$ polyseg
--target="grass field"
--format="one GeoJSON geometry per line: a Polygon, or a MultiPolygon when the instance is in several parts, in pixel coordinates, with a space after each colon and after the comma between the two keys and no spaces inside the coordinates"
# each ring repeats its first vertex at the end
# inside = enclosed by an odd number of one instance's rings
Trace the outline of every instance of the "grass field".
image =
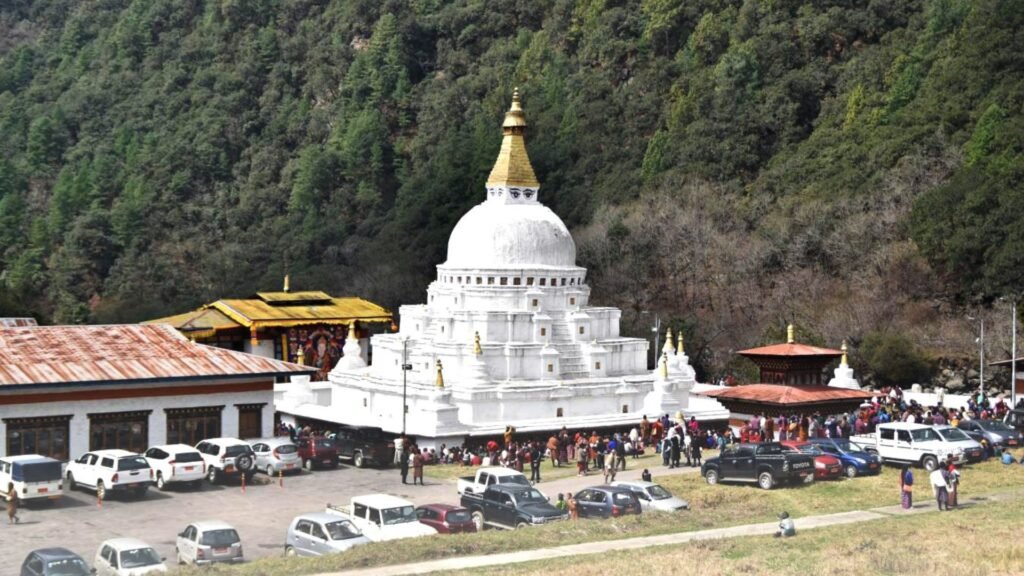
{"type": "MultiPolygon", "coordinates": [[[[424,477],[440,480],[455,480],[462,476],[473,475],[478,467],[473,467],[454,465],[444,465],[442,466],[428,466],[424,468],[424,477]]],[[[574,462],[557,467],[553,466],[550,459],[545,459],[541,467],[541,477],[543,482],[551,481],[576,475],[576,466],[574,462]]],[[[627,469],[642,468],[652,468],[661,465],[661,455],[649,452],[636,459],[627,458],[627,469]]],[[[600,472],[591,470],[588,475],[599,478],[600,472]]],[[[524,468],[524,472],[528,477],[531,471],[528,464],[524,468]]]]}
{"type": "MultiPolygon", "coordinates": [[[[235,567],[215,567],[201,572],[211,574],[268,575],[285,573],[295,575],[471,555],[489,554],[570,544],[773,521],[781,510],[785,510],[795,517],[897,505],[899,500],[898,469],[886,467],[881,475],[787,487],[764,491],[752,485],[708,485],[697,475],[679,475],[659,477],[657,469],[653,470],[655,480],[691,503],[691,511],[673,514],[654,513],[609,520],[582,520],[576,523],[563,522],[514,532],[491,530],[476,534],[430,537],[394,543],[379,543],[360,547],[337,556],[312,559],[266,559],[235,567]]],[[[1018,489],[1024,484],[1024,467],[1003,465],[993,460],[964,469],[962,479],[961,502],[975,495],[1018,489]]],[[[925,471],[917,469],[918,501],[931,500],[925,471]]],[[[874,530],[858,525],[842,529],[849,531],[874,530]]],[[[805,538],[794,542],[793,547],[803,546],[805,538]]],[[[885,544],[880,540],[874,540],[879,547],[885,544]]]]}
{"type": "Polygon", "coordinates": [[[861,524],[837,526],[799,532],[795,538],[783,540],[762,536],[707,541],[645,549],[642,553],[604,554],[444,573],[449,576],[544,575],[579,575],[581,571],[594,576],[618,576],[626,574],[659,574],[671,567],[671,574],[713,576],[763,574],[954,574],[961,576],[1000,574],[1024,574],[1024,546],[1018,534],[1024,526],[1024,499],[1015,499],[996,504],[975,506],[951,512],[890,517],[861,524]]]}

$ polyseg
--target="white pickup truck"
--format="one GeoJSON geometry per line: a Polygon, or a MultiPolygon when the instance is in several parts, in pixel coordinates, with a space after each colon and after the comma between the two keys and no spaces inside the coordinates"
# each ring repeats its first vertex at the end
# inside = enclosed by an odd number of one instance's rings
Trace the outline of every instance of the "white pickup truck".
{"type": "Polygon", "coordinates": [[[515,484],[527,486],[532,486],[524,474],[510,468],[492,466],[479,468],[473,476],[460,477],[457,481],[457,490],[460,495],[467,493],[476,494],[483,494],[489,485],[502,484],[515,484]]]}
{"type": "Polygon", "coordinates": [[[350,520],[369,540],[376,542],[432,535],[437,533],[435,529],[420,522],[415,512],[415,506],[407,500],[386,494],[373,494],[353,497],[348,505],[335,506],[328,503],[326,513],[336,514],[350,520]]]}
{"type": "Polygon", "coordinates": [[[959,465],[965,461],[965,448],[958,442],[949,442],[938,433],[932,425],[897,422],[879,424],[875,433],[852,436],[849,440],[864,447],[866,451],[877,453],[883,462],[919,464],[929,471],[933,470],[951,454],[959,465]]]}

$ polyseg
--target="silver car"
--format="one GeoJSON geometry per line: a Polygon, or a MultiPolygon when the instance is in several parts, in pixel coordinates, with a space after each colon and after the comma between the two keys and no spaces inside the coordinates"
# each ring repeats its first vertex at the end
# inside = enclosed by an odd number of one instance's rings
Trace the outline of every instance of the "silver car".
{"type": "Polygon", "coordinates": [[[202,565],[220,562],[241,562],[243,558],[243,548],[237,531],[227,523],[219,521],[203,521],[189,524],[185,529],[177,535],[176,544],[177,561],[180,565],[188,563],[202,565]]]}
{"type": "Polygon", "coordinates": [[[167,572],[167,568],[162,557],[148,544],[135,538],[116,538],[105,541],[101,544],[95,556],[93,573],[99,576],[141,576],[145,574],[167,572]]]}
{"type": "Polygon", "coordinates": [[[679,510],[689,510],[688,502],[673,495],[660,485],[652,482],[638,481],[616,481],[611,485],[628,488],[636,494],[640,501],[643,511],[658,511],[671,512],[679,510]]]}
{"type": "Polygon", "coordinates": [[[370,542],[352,522],[336,514],[322,513],[312,513],[295,517],[289,526],[286,537],[285,554],[289,556],[318,556],[343,552],[353,547],[370,542]]]}
{"type": "Polygon", "coordinates": [[[297,446],[287,437],[280,437],[276,438],[260,439],[249,441],[256,458],[255,469],[264,472],[269,476],[273,476],[281,472],[299,471],[302,467],[302,461],[298,454],[297,446]]]}

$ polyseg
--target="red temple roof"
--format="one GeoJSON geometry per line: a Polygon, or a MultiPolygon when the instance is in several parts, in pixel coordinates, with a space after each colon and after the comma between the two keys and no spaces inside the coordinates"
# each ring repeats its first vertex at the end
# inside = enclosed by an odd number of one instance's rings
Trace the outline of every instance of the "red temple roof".
{"type": "Polygon", "coordinates": [[[795,386],[772,384],[749,384],[704,392],[705,395],[720,399],[733,400],[776,406],[796,406],[869,399],[874,395],[870,392],[823,386],[795,386]]]}
{"type": "Polygon", "coordinates": [[[804,344],[794,343],[785,343],[766,346],[740,351],[737,353],[744,356],[783,356],[788,357],[811,356],[822,356],[837,357],[842,356],[843,352],[839,350],[818,347],[804,344]]]}

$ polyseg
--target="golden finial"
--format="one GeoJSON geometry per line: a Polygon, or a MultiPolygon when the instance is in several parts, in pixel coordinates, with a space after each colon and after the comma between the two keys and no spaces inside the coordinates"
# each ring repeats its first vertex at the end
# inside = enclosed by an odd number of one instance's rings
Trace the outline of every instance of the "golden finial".
{"type": "Polygon", "coordinates": [[[847,341],[844,339],[841,346],[842,355],[841,362],[841,366],[845,367],[848,366],[848,348],[847,341]]]}
{"type": "Polygon", "coordinates": [[[474,332],[474,341],[473,354],[479,357],[482,353],[481,342],[479,332],[474,332]]]}
{"type": "Polygon", "coordinates": [[[660,363],[660,375],[663,380],[667,380],[668,376],[668,356],[667,352],[663,352],[662,357],[660,363]]]}
{"type": "Polygon", "coordinates": [[[512,103],[506,114],[502,125],[503,137],[502,144],[497,159],[487,180],[486,186],[503,186],[536,188],[540,186],[528,157],[523,136],[527,125],[524,112],[521,106],[518,88],[513,91],[512,103]]]}
{"type": "Polygon", "coordinates": [[[305,366],[305,352],[303,348],[299,347],[296,352],[297,358],[297,364],[305,366]]]}
{"type": "Polygon", "coordinates": [[[348,338],[354,340],[358,340],[356,326],[356,321],[352,320],[349,324],[348,331],[348,338]]]}
{"type": "Polygon", "coordinates": [[[284,278],[284,280],[283,291],[287,293],[288,292],[290,291],[290,276],[286,274],[284,278]]]}
{"type": "Polygon", "coordinates": [[[684,355],[684,339],[681,330],[677,336],[677,355],[681,356],[684,355]]]}
{"type": "Polygon", "coordinates": [[[795,342],[795,329],[794,324],[790,323],[787,328],[787,343],[791,343],[791,344],[795,342]]]}
{"type": "Polygon", "coordinates": [[[673,340],[673,334],[670,326],[666,332],[666,338],[665,343],[663,347],[663,351],[670,353],[675,353],[675,346],[673,340]]]}
{"type": "Polygon", "coordinates": [[[436,383],[436,387],[441,389],[445,388],[442,369],[442,363],[439,358],[436,363],[437,370],[436,383]]]}

